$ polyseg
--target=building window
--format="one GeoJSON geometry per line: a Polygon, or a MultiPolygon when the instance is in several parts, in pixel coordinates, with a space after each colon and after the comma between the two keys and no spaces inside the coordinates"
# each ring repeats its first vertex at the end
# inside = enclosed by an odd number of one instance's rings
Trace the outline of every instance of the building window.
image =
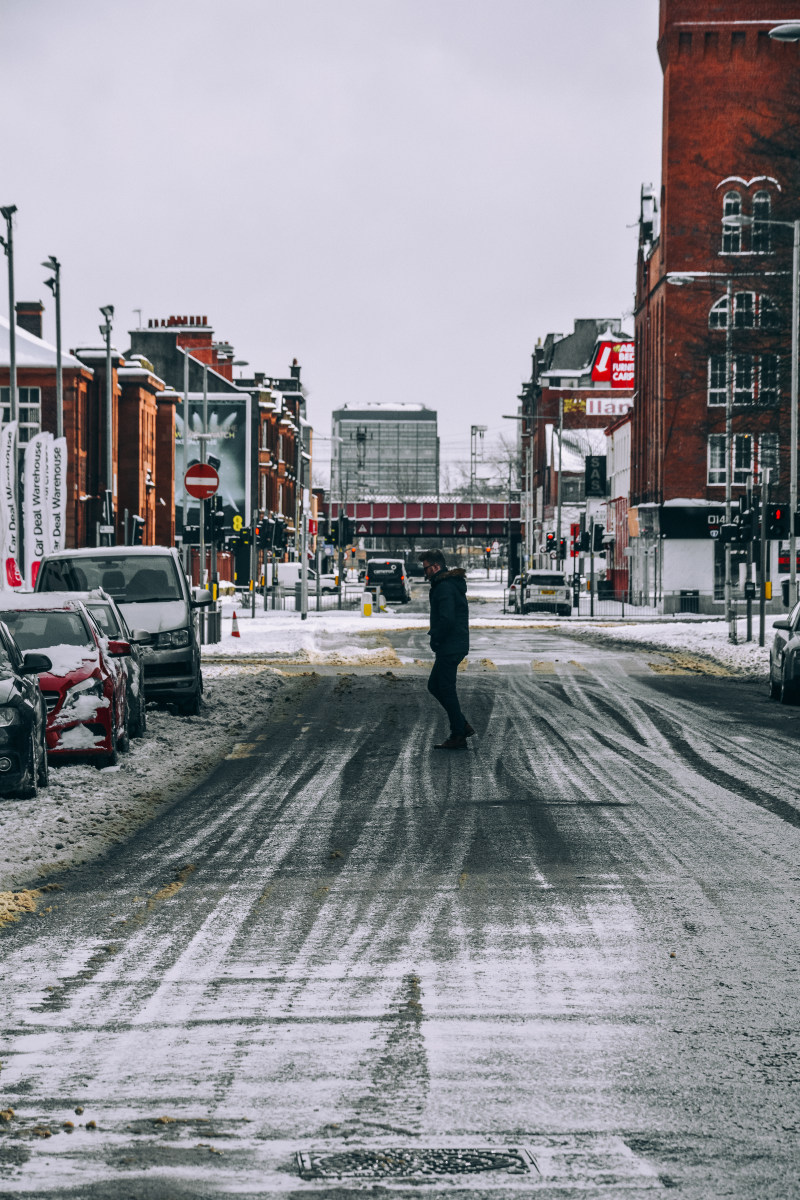
{"type": "Polygon", "coordinates": [[[779,356],[775,354],[761,354],[759,369],[759,380],[758,403],[764,405],[774,405],[778,403],[779,397],[779,356]]]}
{"type": "Polygon", "coordinates": [[[752,214],[753,219],[752,230],[752,240],[751,244],[753,252],[766,254],[771,251],[770,226],[769,222],[771,215],[771,199],[769,193],[764,190],[756,193],[753,199],[752,214]]]}
{"type": "MultiPolygon", "coordinates": [[[[733,298],[734,315],[733,326],[740,329],[760,327],[774,329],[779,325],[779,311],[769,297],[753,292],[737,292],[733,298]]],[[[723,330],[728,328],[728,296],[724,295],[714,303],[709,312],[709,328],[723,330]]]]}
{"type": "Polygon", "coordinates": [[[728,324],[728,298],[726,294],[714,303],[709,313],[709,329],[726,329],[728,324]]]}
{"type": "Polygon", "coordinates": [[[754,328],[756,321],[756,297],[754,292],[739,292],[734,295],[734,328],[754,328]]]}
{"type": "MultiPolygon", "coordinates": [[[[19,423],[18,442],[27,444],[41,429],[41,393],[39,387],[18,387],[17,392],[19,423]]],[[[0,387],[0,418],[5,425],[10,419],[10,387],[0,387]]]]}
{"type": "Polygon", "coordinates": [[[708,485],[712,486],[724,484],[726,480],[725,457],[725,444],[726,440],[724,434],[709,435],[708,444],[708,485]]]}
{"type": "Polygon", "coordinates": [[[747,483],[748,476],[752,474],[754,467],[754,456],[755,440],[751,434],[734,435],[733,442],[733,485],[743,485],[747,483]]]}
{"type": "Polygon", "coordinates": [[[773,329],[779,328],[780,320],[779,310],[770,298],[764,295],[759,295],[757,299],[758,307],[757,318],[757,322],[762,328],[773,329]]]}
{"type": "Polygon", "coordinates": [[[773,482],[777,482],[779,467],[779,437],[777,433],[768,432],[760,434],[758,446],[758,470],[761,475],[765,470],[770,470],[770,476],[773,482]]]}
{"type": "Polygon", "coordinates": [[[711,355],[708,362],[708,402],[709,406],[726,404],[726,385],[727,381],[726,360],[725,355],[711,355]]]}
{"type": "Polygon", "coordinates": [[[753,404],[755,400],[755,382],[754,357],[750,354],[735,354],[733,358],[733,404],[753,404]]]}
{"type": "Polygon", "coordinates": [[[725,194],[723,201],[722,253],[739,253],[741,249],[741,228],[737,225],[727,224],[726,218],[737,217],[741,216],[742,210],[741,194],[736,191],[730,191],[725,194]]]}

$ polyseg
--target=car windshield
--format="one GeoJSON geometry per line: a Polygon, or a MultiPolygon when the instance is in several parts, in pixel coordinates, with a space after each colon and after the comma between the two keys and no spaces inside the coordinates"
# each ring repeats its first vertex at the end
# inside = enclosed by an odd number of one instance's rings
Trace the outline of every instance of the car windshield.
{"type": "Polygon", "coordinates": [[[550,573],[542,573],[540,574],[532,574],[528,576],[527,582],[529,586],[539,586],[544,587],[565,586],[564,574],[550,573]]]}
{"type": "Polygon", "coordinates": [[[120,632],[118,623],[113,610],[110,605],[86,601],[86,605],[89,611],[106,637],[115,638],[120,632]]]}
{"type": "Polygon", "coordinates": [[[43,563],[37,581],[37,592],[61,591],[84,591],[101,588],[120,603],[134,603],[181,601],[183,597],[174,561],[170,555],[122,554],[118,556],[83,556],[54,558],[43,563]]]}
{"type": "Polygon", "coordinates": [[[0,619],[5,622],[18,645],[23,652],[39,650],[61,645],[81,647],[94,647],[92,636],[80,612],[59,610],[47,611],[7,611],[0,613],[0,619]]]}

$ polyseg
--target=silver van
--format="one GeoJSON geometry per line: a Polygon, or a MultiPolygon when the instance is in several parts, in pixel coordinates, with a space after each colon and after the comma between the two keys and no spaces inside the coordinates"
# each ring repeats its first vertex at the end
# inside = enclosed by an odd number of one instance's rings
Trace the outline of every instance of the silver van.
{"type": "Polygon", "coordinates": [[[190,589],[176,549],[158,546],[94,547],[61,551],[43,558],[35,584],[35,592],[70,591],[84,592],[100,587],[116,601],[130,627],[148,632],[150,640],[143,644],[145,693],[147,698],[170,700],[184,713],[199,713],[203,689],[199,646],[193,610],[211,603],[210,592],[199,588],[190,589]]]}

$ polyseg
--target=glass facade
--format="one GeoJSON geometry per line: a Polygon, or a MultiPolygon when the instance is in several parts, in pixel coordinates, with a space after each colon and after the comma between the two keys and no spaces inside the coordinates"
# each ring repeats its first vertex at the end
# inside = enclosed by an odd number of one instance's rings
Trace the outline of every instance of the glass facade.
{"type": "Polygon", "coordinates": [[[394,498],[398,500],[437,496],[439,491],[439,444],[436,412],[417,405],[376,407],[338,410],[333,413],[333,432],[334,440],[332,450],[331,486],[333,499],[347,502],[378,497],[394,498]]]}

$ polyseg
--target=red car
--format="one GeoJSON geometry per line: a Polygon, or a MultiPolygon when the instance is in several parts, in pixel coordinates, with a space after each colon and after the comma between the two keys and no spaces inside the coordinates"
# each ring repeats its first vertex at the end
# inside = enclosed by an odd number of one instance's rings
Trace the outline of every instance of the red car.
{"type": "Polygon", "coordinates": [[[128,750],[128,721],[125,674],[117,660],[131,655],[131,645],[125,641],[106,639],[81,601],[63,594],[16,594],[0,592],[0,620],[5,622],[23,653],[30,651],[46,652],[52,663],[52,669],[39,675],[39,682],[47,707],[46,745],[49,759],[94,758],[101,767],[116,764],[119,751],[128,750]]]}

